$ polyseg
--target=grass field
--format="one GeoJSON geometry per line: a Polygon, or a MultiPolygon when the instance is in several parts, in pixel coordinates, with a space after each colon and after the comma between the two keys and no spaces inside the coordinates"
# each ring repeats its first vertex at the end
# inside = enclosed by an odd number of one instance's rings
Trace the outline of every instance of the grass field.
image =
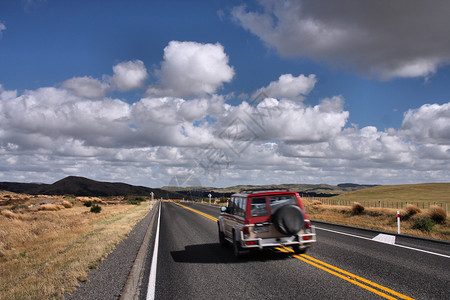
{"type": "MultiPolygon", "coordinates": [[[[0,299],[44,299],[61,298],[62,293],[73,290],[79,282],[87,279],[87,272],[97,266],[131,230],[149,211],[147,205],[128,205],[123,197],[118,199],[89,197],[41,196],[23,195],[0,191],[0,299]],[[91,213],[89,208],[82,204],[86,201],[98,202],[102,209],[100,213],[91,213]],[[44,202],[48,210],[41,210],[34,205],[44,202]],[[64,202],[70,202],[71,207],[64,202]]],[[[361,214],[353,214],[351,206],[332,206],[313,199],[303,199],[310,218],[365,228],[376,229],[395,233],[397,229],[396,210],[387,208],[366,208],[361,214]]],[[[348,202],[355,201],[363,202],[368,201],[444,201],[449,204],[450,184],[423,184],[403,186],[380,186],[338,196],[348,202]]],[[[420,210],[415,216],[409,216],[405,210],[401,210],[402,220],[402,233],[439,239],[450,240],[450,222],[448,216],[442,223],[428,223],[426,230],[414,228],[417,223],[429,219],[430,210],[420,210]]]]}
{"type": "Polygon", "coordinates": [[[435,202],[450,203],[450,183],[426,183],[422,184],[398,185],[391,185],[377,186],[347,193],[333,197],[330,199],[338,200],[359,201],[357,202],[368,201],[403,202],[407,202],[411,203],[416,202],[435,202]]]}
{"type": "Polygon", "coordinates": [[[102,209],[100,213],[93,213],[77,199],[73,198],[71,202],[74,207],[66,208],[62,205],[63,201],[69,202],[67,198],[44,196],[55,203],[46,205],[50,210],[39,210],[32,205],[40,199],[32,196],[3,193],[0,198],[16,204],[0,207],[0,299],[44,299],[61,298],[63,293],[74,289],[78,286],[78,282],[86,280],[88,271],[94,268],[114,249],[115,245],[125,238],[137,222],[147,214],[149,210],[146,204],[138,205],[120,204],[112,205],[100,204],[102,209]]]}

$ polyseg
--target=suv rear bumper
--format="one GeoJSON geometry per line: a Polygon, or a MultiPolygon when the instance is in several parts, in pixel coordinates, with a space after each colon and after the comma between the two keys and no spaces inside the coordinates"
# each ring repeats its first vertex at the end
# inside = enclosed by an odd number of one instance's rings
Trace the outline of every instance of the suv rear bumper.
{"type": "Polygon", "coordinates": [[[311,232],[309,233],[302,234],[290,236],[281,237],[277,238],[261,238],[245,239],[241,230],[241,239],[240,243],[242,248],[259,248],[261,249],[265,247],[289,246],[296,245],[300,245],[301,248],[306,248],[310,246],[310,244],[316,242],[316,238],[315,227],[311,225],[311,232]]]}

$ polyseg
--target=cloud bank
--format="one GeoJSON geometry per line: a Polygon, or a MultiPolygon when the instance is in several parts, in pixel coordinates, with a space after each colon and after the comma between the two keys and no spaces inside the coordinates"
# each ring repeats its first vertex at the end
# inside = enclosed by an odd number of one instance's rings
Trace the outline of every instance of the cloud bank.
{"type": "Polygon", "coordinates": [[[345,97],[338,95],[331,95],[313,106],[305,104],[304,100],[312,90],[318,80],[314,74],[304,75],[282,74],[253,93],[263,95],[251,103],[245,101],[233,105],[227,102],[226,97],[217,93],[221,86],[234,77],[233,67],[228,65],[228,58],[220,44],[204,44],[189,42],[171,42],[165,49],[160,69],[154,70],[158,78],[150,83],[147,69],[142,61],[126,61],[113,66],[112,73],[96,78],[88,76],[71,78],[55,86],[23,91],[8,90],[0,85],[0,157],[3,163],[0,168],[0,180],[51,182],[68,175],[80,175],[102,180],[118,180],[138,184],[157,186],[167,185],[172,177],[181,174],[194,174],[205,185],[221,186],[245,183],[250,184],[301,182],[312,183],[325,182],[330,183],[351,182],[384,184],[450,180],[450,104],[428,104],[405,112],[401,128],[382,131],[370,126],[359,129],[348,125],[349,112],[344,109],[345,97]],[[115,91],[140,91],[144,96],[133,102],[111,96],[115,91]]]}
{"type": "Polygon", "coordinates": [[[367,76],[379,78],[385,80],[400,77],[419,77],[432,75],[439,67],[450,63],[450,41],[448,37],[450,1],[434,1],[432,4],[418,0],[408,0],[392,1],[388,0],[374,1],[368,0],[348,1],[343,5],[341,1],[320,0],[280,1],[268,0],[260,1],[261,11],[252,11],[243,6],[236,7],[231,11],[234,18],[242,27],[256,35],[270,48],[276,49],[280,55],[290,57],[308,57],[317,61],[324,61],[333,67],[337,66],[346,68],[367,76]]]}

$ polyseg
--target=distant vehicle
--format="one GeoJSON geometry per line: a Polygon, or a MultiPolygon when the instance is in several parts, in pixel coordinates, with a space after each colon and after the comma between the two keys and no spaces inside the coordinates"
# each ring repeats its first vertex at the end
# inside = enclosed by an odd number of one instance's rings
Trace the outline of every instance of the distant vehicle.
{"type": "Polygon", "coordinates": [[[298,193],[285,190],[247,190],[240,193],[232,195],[228,207],[222,207],[218,222],[218,228],[220,245],[225,246],[229,243],[233,244],[234,253],[237,258],[244,253],[251,249],[262,249],[268,247],[290,246],[297,253],[304,253],[316,239],[315,231],[310,222],[305,212],[304,206],[298,193]]]}

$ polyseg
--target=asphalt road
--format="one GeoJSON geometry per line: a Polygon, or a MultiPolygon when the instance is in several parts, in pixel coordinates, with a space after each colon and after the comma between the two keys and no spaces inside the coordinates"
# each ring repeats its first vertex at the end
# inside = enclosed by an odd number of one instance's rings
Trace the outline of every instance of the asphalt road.
{"type": "MultiPolygon", "coordinates": [[[[312,299],[379,299],[390,297],[397,299],[450,299],[450,245],[398,237],[396,243],[400,246],[383,243],[371,240],[378,235],[373,232],[316,223],[318,242],[304,255],[297,256],[277,250],[265,250],[252,253],[242,259],[235,258],[231,247],[221,248],[218,242],[216,222],[202,215],[172,203],[164,202],[161,209],[160,233],[154,294],[156,299],[312,299]],[[407,247],[423,249],[419,251],[407,247]]],[[[206,205],[182,203],[185,205],[217,218],[220,209],[206,205]]],[[[141,295],[147,295],[148,284],[144,284],[141,295]]],[[[151,265],[151,256],[149,252],[147,268],[151,265]]],[[[151,272],[146,270],[147,275],[151,272]]]]}

